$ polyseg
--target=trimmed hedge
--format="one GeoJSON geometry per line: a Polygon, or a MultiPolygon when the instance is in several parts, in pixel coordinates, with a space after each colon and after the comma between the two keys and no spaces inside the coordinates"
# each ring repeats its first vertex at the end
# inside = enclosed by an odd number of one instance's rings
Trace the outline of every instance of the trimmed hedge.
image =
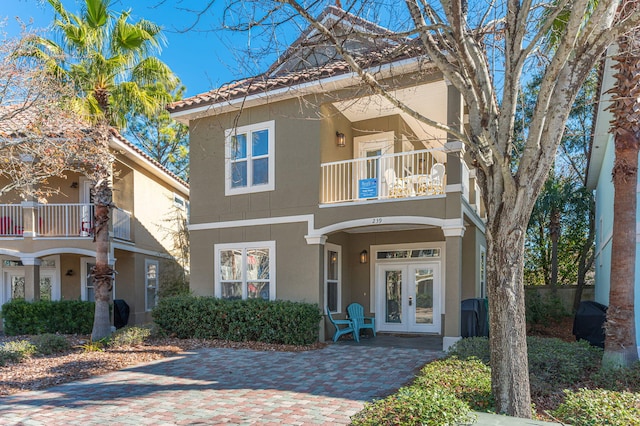
{"type": "Polygon", "coordinates": [[[318,306],[314,304],[285,301],[265,301],[260,299],[238,300],[227,300],[208,297],[186,296],[162,298],[152,312],[152,316],[161,331],[182,338],[219,339],[233,341],[255,341],[269,343],[300,345],[311,344],[318,340],[319,322],[321,318],[318,306]]]}
{"type": "Polygon", "coordinates": [[[2,305],[2,316],[4,320],[4,334],[9,335],[20,335],[27,334],[32,335],[48,333],[73,334],[91,334],[93,324],[95,306],[94,302],[78,301],[43,301],[27,302],[23,300],[13,300],[2,305]]]}

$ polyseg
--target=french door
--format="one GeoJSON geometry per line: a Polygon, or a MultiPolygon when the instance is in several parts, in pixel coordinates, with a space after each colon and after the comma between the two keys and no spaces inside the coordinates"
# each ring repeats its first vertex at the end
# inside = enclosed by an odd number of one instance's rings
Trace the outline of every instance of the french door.
{"type": "Polygon", "coordinates": [[[441,333],[440,323],[441,315],[440,311],[441,301],[440,262],[422,262],[400,263],[390,263],[378,264],[376,270],[376,292],[377,296],[376,323],[379,331],[402,332],[420,332],[441,333]]]}
{"type": "MultiPolygon", "coordinates": [[[[16,270],[14,271],[6,271],[4,275],[4,281],[2,291],[0,295],[0,303],[5,303],[14,299],[25,299],[25,274],[23,270],[16,270]]],[[[44,271],[40,270],[40,300],[56,300],[59,298],[58,289],[55,282],[55,271],[44,271]]]]}

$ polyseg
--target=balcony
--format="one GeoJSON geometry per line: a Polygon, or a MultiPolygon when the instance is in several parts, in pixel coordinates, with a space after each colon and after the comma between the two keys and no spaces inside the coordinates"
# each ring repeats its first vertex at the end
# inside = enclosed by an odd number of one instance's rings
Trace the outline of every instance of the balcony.
{"type": "MultiPolygon", "coordinates": [[[[49,238],[91,237],[93,232],[94,208],[92,204],[38,204],[25,203],[21,204],[8,204],[0,205],[0,237],[23,237],[26,232],[31,232],[33,236],[49,238]],[[26,229],[26,224],[32,222],[27,219],[32,210],[34,214],[34,230],[26,229]]],[[[131,213],[120,209],[114,209],[112,213],[113,231],[114,237],[123,240],[131,240],[131,213]]]]}
{"type": "Polygon", "coordinates": [[[413,151],[333,162],[321,164],[321,204],[331,204],[417,197],[428,197],[439,196],[445,193],[446,178],[445,165],[436,161],[434,154],[438,149],[413,151]]]}

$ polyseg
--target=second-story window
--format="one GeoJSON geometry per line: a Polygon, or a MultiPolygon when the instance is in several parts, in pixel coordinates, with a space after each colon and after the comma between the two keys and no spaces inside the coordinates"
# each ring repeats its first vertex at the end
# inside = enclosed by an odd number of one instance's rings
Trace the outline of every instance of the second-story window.
{"type": "Polygon", "coordinates": [[[275,175],[274,171],[275,155],[274,151],[275,129],[275,121],[266,122],[229,129],[225,133],[225,171],[226,179],[225,194],[230,195],[254,192],[269,191],[274,189],[275,175]]]}

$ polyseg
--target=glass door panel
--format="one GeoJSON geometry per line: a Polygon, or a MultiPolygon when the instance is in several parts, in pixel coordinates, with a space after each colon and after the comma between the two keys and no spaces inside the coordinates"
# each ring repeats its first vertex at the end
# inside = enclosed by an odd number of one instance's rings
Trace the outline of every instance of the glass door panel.
{"type": "Polygon", "coordinates": [[[385,283],[385,323],[402,323],[402,310],[403,302],[402,298],[403,288],[403,269],[389,269],[384,271],[385,283]]]}
{"type": "Polygon", "coordinates": [[[433,311],[433,269],[429,268],[417,268],[414,270],[415,310],[415,324],[433,324],[434,320],[433,311]]]}

